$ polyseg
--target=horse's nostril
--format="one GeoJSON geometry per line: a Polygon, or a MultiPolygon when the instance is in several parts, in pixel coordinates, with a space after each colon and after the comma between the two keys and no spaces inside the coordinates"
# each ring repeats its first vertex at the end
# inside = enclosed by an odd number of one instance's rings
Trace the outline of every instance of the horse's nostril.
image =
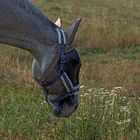
{"type": "Polygon", "coordinates": [[[60,111],[59,111],[55,109],[56,110],[53,110],[54,115],[56,116],[60,115],[60,111]]]}
{"type": "Polygon", "coordinates": [[[78,105],[76,105],[74,109],[75,111],[77,109],[78,105]]]}

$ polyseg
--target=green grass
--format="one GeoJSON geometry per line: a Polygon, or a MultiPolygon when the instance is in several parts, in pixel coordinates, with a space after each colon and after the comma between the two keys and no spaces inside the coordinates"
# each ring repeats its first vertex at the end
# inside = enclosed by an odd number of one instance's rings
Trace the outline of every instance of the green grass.
{"type": "MultiPolygon", "coordinates": [[[[13,48],[9,48],[5,46],[1,46],[2,50],[0,54],[3,63],[0,64],[0,75],[1,79],[0,86],[0,132],[0,139],[4,140],[11,139],[32,139],[63,140],[90,140],[94,139],[99,140],[105,139],[106,140],[126,140],[139,140],[140,132],[140,113],[139,111],[140,107],[139,72],[137,73],[128,70],[129,65],[139,64],[139,47],[134,49],[130,48],[124,49],[115,49],[110,52],[99,49],[95,50],[87,48],[76,48],[82,57],[83,66],[81,70],[80,79],[82,87],[81,88],[81,103],[77,111],[69,119],[57,118],[53,117],[51,110],[51,106],[45,103],[44,96],[40,91],[38,87],[31,77],[31,63],[32,57],[26,52],[13,48]],[[125,84],[129,85],[129,81],[132,87],[125,87],[125,84]],[[121,88],[113,88],[116,86],[121,86],[121,88]],[[9,51],[10,52],[9,56],[5,57],[9,51]],[[134,55],[138,59],[132,59],[134,55]],[[133,81],[133,77],[138,80],[133,81]],[[135,88],[134,84],[138,84],[135,88]]],[[[134,67],[139,70],[139,65],[134,67]]]]}
{"type": "Polygon", "coordinates": [[[51,106],[45,103],[43,94],[33,79],[31,73],[31,68],[32,56],[27,52],[3,45],[0,46],[0,98],[0,140],[83,140],[140,140],[140,73],[140,42],[139,38],[140,34],[140,19],[139,21],[140,5],[139,0],[87,0],[66,1],[66,0],[59,1],[47,0],[49,1],[43,0],[38,1],[32,0],[48,17],[54,21],[59,17],[63,18],[64,23],[63,25],[65,29],[75,18],[80,16],[84,17],[75,41],[75,44],[83,62],[80,75],[81,91],[81,103],[77,111],[68,119],[54,117],[51,112],[51,106]]]}
{"type": "Polygon", "coordinates": [[[21,91],[21,89],[9,89],[7,90],[2,88],[0,89],[1,93],[1,101],[0,116],[1,120],[0,125],[0,136],[2,140],[9,139],[48,139],[81,140],[89,140],[94,138],[98,140],[105,139],[111,139],[116,140],[120,139],[135,140],[139,140],[140,132],[140,114],[139,110],[140,106],[140,98],[135,93],[131,94],[131,97],[125,95],[126,93],[120,88],[116,88],[110,91],[103,89],[97,89],[93,88],[88,90],[87,87],[83,87],[81,97],[81,104],[78,110],[72,117],[68,119],[64,119],[56,118],[52,116],[50,111],[51,107],[47,105],[44,101],[44,97],[37,90],[33,91],[21,91]]]}

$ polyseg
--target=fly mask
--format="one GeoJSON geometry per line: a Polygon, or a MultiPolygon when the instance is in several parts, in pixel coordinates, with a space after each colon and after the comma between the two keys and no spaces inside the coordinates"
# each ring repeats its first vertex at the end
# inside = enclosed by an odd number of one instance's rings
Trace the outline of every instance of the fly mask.
{"type": "MultiPolygon", "coordinates": [[[[57,37],[52,47],[55,49],[55,55],[50,66],[44,70],[43,71],[39,77],[40,78],[35,78],[35,79],[38,83],[45,94],[46,101],[52,104],[53,109],[53,114],[57,117],[69,117],[77,108],[79,104],[79,96],[80,92],[79,79],[79,74],[81,65],[81,61],[79,56],[72,43],[76,34],[78,28],[82,19],[78,18],[73,24],[69,26],[66,32],[60,28],[60,24],[54,27],[54,30],[57,37]]],[[[39,70],[39,67],[38,67],[34,65],[34,69],[32,70],[39,70]]],[[[36,75],[38,74],[33,74],[36,75]]]]}
{"type": "MultiPolygon", "coordinates": [[[[66,51],[66,47],[68,47],[67,44],[68,46],[66,39],[66,35],[64,31],[60,28],[57,28],[56,31],[57,31],[58,39],[58,55],[58,59],[54,60],[56,61],[53,65],[53,66],[57,64],[59,60],[59,67],[57,71],[53,77],[48,80],[46,80],[42,79],[42,81],[38,81],[38,83],[41,87],[45,95],[45,98],[47,102],[56,103],[61,101],[71,96],[75,96],[79,94],[80,92],[80,87],[78,83],[75,87],[73,84],[66,71],[65,72],[66,62],[66,54],[71,51],[74,50],[74,47],[71,47],[70,50],[66,51]],[[53,93],[49,92],[49,87],[55,85],[56,82],[58,82],[60,87],[61,84],[65,88],[65,92],[61,93],[59,93],[57,97],[54,99],[50,99],[48,98],[48,94],[52,94],[53,93]]],[[[50,73],[46,73],[47,75],[50,73]]]]}

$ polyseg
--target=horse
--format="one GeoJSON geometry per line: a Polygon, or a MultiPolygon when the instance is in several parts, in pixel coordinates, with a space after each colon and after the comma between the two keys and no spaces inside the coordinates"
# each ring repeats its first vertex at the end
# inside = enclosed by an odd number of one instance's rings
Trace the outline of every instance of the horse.
{"type": "Polygon", "coordinates": [[[72,44],[79,26],[81,22],[82,18],[79,18],[70,25],[65,32],[61,27],[61,20],[59,19],[54,23],[47,18],[31,1],[27,0],[0,0],[0,44],[7,44],[28,51],[34,57],[32,65],[32,74],[34,79],[38,84],[43,92],[44,92],[46,101],[53,106],[52,111],[55,117],[67,117],[71,116],[73,112],[75,112],[79,104],[79,96],[80,90],[79,79],[79,75],[81,64],[81,60],[76,50],[74,45],[72,44]]]}

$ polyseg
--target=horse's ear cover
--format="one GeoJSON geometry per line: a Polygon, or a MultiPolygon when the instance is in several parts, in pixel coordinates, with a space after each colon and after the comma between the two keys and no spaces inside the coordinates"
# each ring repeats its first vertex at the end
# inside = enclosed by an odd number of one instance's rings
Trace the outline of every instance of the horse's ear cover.
{"type": "Polygon", "coordinates": [[[58,18],[55,23],[58,27],[61,27],[62,23],[62,20],[59,18],[58,18]]]}
{"type": "Polygon", "coordinates": [[[68,38],[68,42],[71,44],[73,41],[79,26],[81,22],[82,18],[78,18],[68,29],[67,32],[68,38]]]}

